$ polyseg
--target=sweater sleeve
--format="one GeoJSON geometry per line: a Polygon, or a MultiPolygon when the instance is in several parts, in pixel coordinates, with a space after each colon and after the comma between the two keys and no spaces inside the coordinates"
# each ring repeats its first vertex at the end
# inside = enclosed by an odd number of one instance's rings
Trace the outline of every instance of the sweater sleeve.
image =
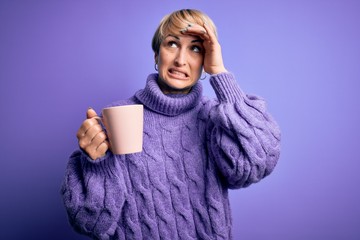
{"type": "Polygon", "coordinates": [[[280,131],[278,126],[266,110],[265,102],[261,98],[244,94],[238,85],[234,77],[231,73],[223,73],[211,76],[210,81],[219,101],[210,108],[210,122],[208,130],[208,139],[209,149],[212,157],[226,183],[228,188],[235,188],[246,187],[253,183],[257,182],[272,172],[279,158],[280,152],[280,131]]]}
{"type": "Polygon", "coordinates": [[[115,230],[116,224],[119,220],[122,208],[124,204],[126,191],[124,178],[120,169],[122,168],[121,163],[110,151],[101,159],[94,161],[89,158],[83,151],[77,150],[70,157],[66,171],[65,178],[61,190],[63,201],[68,215],[69,221],[76,231],[87,235],[97,239],[109,239],[109,236],[113,235],[115,230]]]}

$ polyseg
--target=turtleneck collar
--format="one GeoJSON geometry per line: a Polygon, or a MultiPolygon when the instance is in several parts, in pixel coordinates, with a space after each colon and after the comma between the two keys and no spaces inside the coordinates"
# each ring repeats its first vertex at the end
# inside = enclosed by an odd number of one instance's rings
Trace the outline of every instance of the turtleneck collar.
{"type": "Polygon", "coordinates": [[[195,85],[192,88],[188,94],[173,94],[165,95],[160,89],[157,83],[158,74],[150,74],[147,79],[147,82],[145,88],[136,92],[135,97],[144,105],[154,111],[168,116],[175,116],[185,112],[191,109],[196,106],[199,102],[201,98],[202,94],[202,87],[199,82],[195,85]]]}

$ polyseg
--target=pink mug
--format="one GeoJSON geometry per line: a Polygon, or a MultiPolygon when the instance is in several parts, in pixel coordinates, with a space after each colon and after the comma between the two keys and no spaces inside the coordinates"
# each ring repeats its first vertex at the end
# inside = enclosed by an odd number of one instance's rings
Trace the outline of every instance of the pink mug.
{"type": "Polygon", "coordinates": [[[115,154],[127,154],[134,153],[142,151],[143,137],[143,105],[137,104],[130,105],[118,106],[105,108],[102,110],[103,120],[102,118],[109,139],[110,147],[111,151],[115,154]]]}

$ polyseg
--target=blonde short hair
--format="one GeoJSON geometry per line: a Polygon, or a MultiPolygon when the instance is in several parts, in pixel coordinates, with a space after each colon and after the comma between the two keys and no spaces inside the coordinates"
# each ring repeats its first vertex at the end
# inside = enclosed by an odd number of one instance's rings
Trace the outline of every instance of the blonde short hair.
{"type": "Polygon", "coordinates": [[[217,35],[216,27],[213,22],[208,15],[205,14],[198,10],[190,9],[182,9],[165,16],[161,21],[157,29],[154,34],[152,41],[152,48],[155,53],[159,53],[160,45],[164,38],[169,34],[179,34],[180,30],[185,28],[190,24],[197,24],[203,26],[205,22],[213,31],[216,37],[217,35]]]}

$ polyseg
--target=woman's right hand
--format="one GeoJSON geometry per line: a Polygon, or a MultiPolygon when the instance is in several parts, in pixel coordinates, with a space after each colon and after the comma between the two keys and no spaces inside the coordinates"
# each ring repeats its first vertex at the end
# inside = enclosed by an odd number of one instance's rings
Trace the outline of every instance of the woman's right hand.
{"type": "Polygon", "coordinates": [[[109,149],[109,142],[107,141],[107,137],[101,126],[98,121],[98,116],[96,112],[90,107],[87,111],[87,118],[82,124],[77,132],[77,136],[80,148],[86,152],[90,157],[90,158],[94,160],[105,155],[107,150],[109,149]]]}

